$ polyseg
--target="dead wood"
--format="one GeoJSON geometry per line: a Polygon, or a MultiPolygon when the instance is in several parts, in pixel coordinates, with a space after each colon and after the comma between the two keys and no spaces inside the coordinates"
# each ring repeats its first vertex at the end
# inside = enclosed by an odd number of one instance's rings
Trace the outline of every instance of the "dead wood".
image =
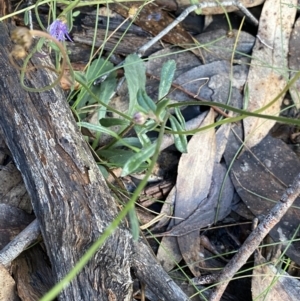
{"type": "Polygon", "coordinates": [[[12,261],[16,258],[26,249],[37,242],[40,235],[40,231],[39,224],[37,220],[35,220],[31,223],[21,232],[3,248],[0,252],[0,264],[1,264],[6,267],[10,265],[12,261]]]}
{"type": "Polygon", "coordinates": [[[238,251],[230,261],[221,272],[218,278],[218,284],[216,288],[212,293],[210,297],[210,301],[218,301],[221,299],[224,292],[229,282],[236,273],[244,265],[251,255],[256,250],[263,239],[271,230],[282,218],[287,212],[293,204],[295,200],[300,194],[300,174],[298,174],[291,185],[286,189],[284,193],[276,204],[261,220],[259,224],[252,232],[245,241],[238,251]]]}
{"type": "Polygon", "coordinates": [[[54,280],[49,260],[47,258],[44,248],[40,245],[36,245],[23,252],[18,258],[13,261],[11,268],[12,273],[14,279],[16,283],[17,291],[18,295],[22,301],[31,301],[40,300],[49,289],[54,286],[54,280]]]}
{"type": "MultiPolygon", "coordinates": [[[[19,84],[18,73],[8,62],[8,56],[11,49],[8,24],[0,23],[0,34],[1,53],[0,62],[0,93],[1,97],[0,128],[3,132],[5,141],[11,152],[17,167],[21,172],[32,203],[35,214],[38,220],[56,281],[62,279],[72,268],[80,258],[113,220],[117,213],[117,207],[111,194],[91,155],[89,150],[76,125],[64,96],[59,88],[40,93],[26,93],[19,84]]],[[[158,264],[142,241],[134,243],[127,228],[122,223],[79,274],[60,295],[59,300],[110,300],[112,295],[118,300],[131,300],[132,282],[131,269],[135,270],[137,276],[155,292],[161,300],[187,300],[186,295],[179,289],[158,264]]],[[[27,75],[26,85],[38,88],[54,81],[53,74],[48,74],[46,70],[40,69],[27,75]]],[[[32,64],[41,65],[41,58],[33,57],[32,64]]],[[[51,63],[43,61],[43,65],[51,63]]]]}

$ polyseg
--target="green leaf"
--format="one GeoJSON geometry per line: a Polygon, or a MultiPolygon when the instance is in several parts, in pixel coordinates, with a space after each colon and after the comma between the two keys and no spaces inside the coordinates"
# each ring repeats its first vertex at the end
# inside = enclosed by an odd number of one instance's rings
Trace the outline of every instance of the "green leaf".
{"type": "MultiPolygon", "coordinates": [[[[190,0],[191,5],[195,4],[199,4],[201,2],[198,0],[190,0]]],[[[199,15],[202,14],[202,10],[203,9],[199,8],[195,10],[195,13],[199,15]]]]}
{"type": "Polygon", "coordinates": [[[159,87],[159,93],[158,98],[159,100],[166,96],[168,93],[171,87],[173,80],[176,68],[176,63],[174,60],[170,60],[165,63],[164,64],[161,71],[161,77],[159,87]]]}
{"type": "Polygon", "coordinates": [[[36,51],[41,51],[46,39],[44,38],[40,38],[37,43],[36,49],[38,50],[36,51]]]}
{"type": "MultiPolygon", "coordinates": [[[[112,63],[106,61],[102,58],[94,60],[88,69],[86,73],[86,79],[90,86],[91,92],[98,96],[99,99],[106,104],[108,104],[111,96],[116,86],[116,72],[111,72],[109,75],[101,85],[91,85],[92,82],[101,75],[110,72],[114,67],[112,63]]],[[[87,105],[91,105],[97,102],[92,98],[90,96],[85,89],[81,89],[77,97],[79,101],[75,109],[79,109],[87,105]]],[[[106,108],[102,107],[99,110],[99,114],[98,118],[104,117],[106,114],[106,108]]]]}
{"type": "Polygon", "coordinates": [[[175,108],[174,109],[175,113],[181,126],[182,126],[183,130],[185,130],[185,120],[180,109],[177,107],[175,108]]]}
{"type": "MultiPolygon", "coordinates": [[[[122,140],[123,141],[128,144],[132,145],[134,147],[138,148],[142,148],[142,146],[138,138],[136,137],[126,137],[122,138],[122,140]]],[[[113,147],[116,148],[124,145],[123,143],[117,142],[115,143],[114,143],[113,147]]]]}
{"type": "Polygon", "coordinates": [[[77,17],[80,13],[79,9],[78,11],[74,11],[72,14],[73,17],[77,17]]]}
{"type": "Polygon", "coordinates": [[[135,54],[131,54],[125,59],[124,68],[125,72],[125,76],[127,81],[129,93],[129,107],[128,112],[129,116],[133,116],[133,111],[137,102],[137,93],[139,89],[145,90],[146,80],[146,69],[144,63],[139,57],[139,56],[135,54]]]}
{"type": "MultiPolygon", "coordinates": [[[[99,99],[106,104],[108,104],[114,92],[117,85],[117,80],[115,76],[115,73],[111,74],[110,74],[106,80],[102,83],[101,82],[99,93],[99,99]]],[[[98,119],[102,118],[106,116],[106,111],[107,111],[105,107],[103,108],[102,106],[101,110],[98,111],[98,119]]]]}
{"type": "Polygon", "coordinates": [[[26,11],[24,13],[24,25],[26,25],[26,27],[29,23],[29,13],[30,12],[26,11]]]}
{"type": "MultiPolygon", "coordinates": [[[[100,150],[96,153],[100,156],[104,158],[110,162],[112,164],[108,164],[111,166],[116,167],[123,167],[136,153],[131,150],[119,149],[110,149],[106,150],[100,150]]],[[[140,166],[142,170],[146,168],[148,164],[144,163],[140,166]]]]}
{"type": "Polygon", "coordinates": [[[154,130],[157,126],[157,124],[155,120],[151,119],[147,120],[143,127],[143,130],[144,128],[146,132],[148,132],[154,130]]]}
{"type": "Polygon", "coordinates": [[[133,239],[133,240],[137,241],[139,237],[139,222],[134,207],[129,210],[128,214],[130,222],[131,231],[133,239]]]}
{"type": "Polygon", "coordinates": [[[72,11],[68,11],[70,12],[67,12],[66,17],[67,22],[68,30],[71,31],[73,27],[73,22],[72,11]]]}
{"type": "Polygon", "coordinates": [[[160,120],[162,121],[164,119],[166,112],[167,114],[166,108],[169,103],[170,100],[166,98],[164,98],[164,99],[158,102],[157,104],[157,108],[155,114],[159,119],[160,120]]]}
{"type": "Polygon", "coordinates": [[[84,127],[92,131],[94,131],[107,134],[113,137],[125,146],[126,146],[131,149],[136,150],[138,149],[129,144],[119,136],[113,131],[107,128],[100,125],[97,125],[86,122],[77,122],[78,126],[84,127]]]}
{"type": "Polygon", "coordinates": [[[55,49],[55,53],[56,51],[58,56],[60,54],[60,50],[56,44],[57,43],[52,42],[54,41],[49,41],[48,44],[54,51],[55,49]]]}
{"type": "Polygon", "coordinates": [[[140,142],[142,145],[142,147],[146,147],[150,145],[151,145],[151,141],[147,135],[146,133],[142,132],[138,132],[137,134],[140,142]]]}
{"type": "Polygon", "coordinates": [[[87,83],[87,79],[85,74],[80,71],[74,71],[75,80],[79,79],[77,80],[84,83],[87,83]]]}
{"type": "Polygon", "coordinates": [[[103,75],[111,71],[114,67],[112,63],[100,57],[100,58],[94,60],[89,67],[86,74],[88,80],[92,82],[101,75],[103,75]]]}
{"type": "Polygon", "coordinates": [[[129,121],[127,120],[122,119],[118,118],[103,118],[99,120],[100,124],[105,127],[118,126],[116,125],[127,126],[129,125],[129,121]]]}
{"type": "Polygon", "coordinates": [[[157,127],[157,123],[153,120],[147,120],[143,127],[136,125],[134,128],[138,137],[139,140],[142,145],[142,147],[148,147],[152,142],[150,138],[149,138],[147,134],[148,132],[153,130],[157,127]]]}
{"type": "Polygon", "coordinates": [[[154,154],[156,146],[156,144],[155,143],[143,149],[139,152],[137,153],[128,160],[124,166],[123,169],[121,176],[125,176],[134,172],[139,169],[140,166],[154,154]]]}
{"type": "Polygon", "coordinates": [[[100,171],[105,179],[108,179],[109,174],[106,168],[102,165],[98,165],[98,167],[100,171]]]}
{"type": "MultiPolygon", "coordinates": [[[[187,138],[185,134],[174,134],[174,139],[175,145],[178,150],[183,153],[186,153],[187,151],[187,138]]],[[[171,126],[174,131],[182,131],[184,130],[181,125],[174,116],[170,116],[170,120],[171,126]]]]}
{"type": "Polygon", "coordinates": [[[141,135],[145,134],[150,131],[154,130],[157,126],[157,124],[154,120],[150,119],[151,120],[147,120],[145,124],[142,126],[137,125],[134,127],[137,134],[137,135],[141,135]]]}
{"type": "Polygon", "coordinates": [[[249,87],[247,81],[244,86],[244,91],[243,95],[244,93],[243,106],[243,110],[247,110],[248,109],[249,101],[249,87]]]}
{"type": "Polygon", "coordinates": [[[154,113],[156,110],[156,105],[152,99],[148,96],[145,90],[139,89],[137,93],[137,100],[139,105],[146,110],[146,112],[152,111],[154,113]]]}

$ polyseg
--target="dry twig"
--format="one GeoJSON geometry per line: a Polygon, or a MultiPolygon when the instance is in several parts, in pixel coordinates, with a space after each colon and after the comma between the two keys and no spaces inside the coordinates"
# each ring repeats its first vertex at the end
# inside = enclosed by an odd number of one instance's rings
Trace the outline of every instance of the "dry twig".
{"type": "MultiPolygon", "coordinates": [[[[221,5],[217,2],[203,2],[198,4],[191,6],[187,8],[171,23],[163,30],[157,35],[144,45],[137,50],[136,54],[142,57],[146,51],[167,34],[175,27],[181,22],[192,12],[200,8],[201,9],[211,7],[216,7],[221,5]]],[[[236,0],[230,1],[224,1],[220,4],[224,7],[229,6],[235,6],[239,8],[257,27],[258,25],[258,21],[249,11],[243,4],[236,0]]],[[[97,85],[105,80],[109,75],[110,71],[94,81],[94,85],[97,85]]],[[[117,91],[124,81],[123,77],[118,85],[117,91]]],[[[125,61],[123,61],[116,66],[119,67],[123,65],[125,61]]]]}
{"type": "Polygon", "coordinates": [[[37,219],[36,219],[32,222],[21,232],[8,244],[0,251],[0,262],[3,266],[8,267],[12,261],[16,258],[26,249],[31,245],[37,241],[40,235],[40,228],[37,219]]]}
{"type": "MultiPolygon", "coordinates": [[[[142,47],[138,49],[137,53],[141,56],[152,46],[168,33],[181,22],[192,12],[200,8],[201,9],[209,7],[214,7],[219,6],[219,3],[215,2],[202,2],[202,3],[194,5],[191,6],[187,8],[170,24],[162,31],[156,36],[143,46],[142,47]]],[[[221,3],[223,7],[230,6],[236,6],[248,17],[249,17],[252,22],[257,26],[258,26],[258,21],[242,4],[238,1],[225,1],[221,3]]]]}
{"type": "Polygon", "coordinates": [[[300,174],[298,174],[292,185],[288,188],[286,190],[280,200],[270,211],[263,219],[259,225],[255,228],[251,234],[246,240],[243,245],[238,251],[232,259],[226,266],[220,274],[218,278],[218,282],[220,283],[217,287],[212,293],[209,300],[212,301],[219,301],[230,280],[235,274],[246,262],[251,255],[259,245],[264,238],[276,224],[280,221],[283,216],[291,206],[300,193],[300,174]]]}

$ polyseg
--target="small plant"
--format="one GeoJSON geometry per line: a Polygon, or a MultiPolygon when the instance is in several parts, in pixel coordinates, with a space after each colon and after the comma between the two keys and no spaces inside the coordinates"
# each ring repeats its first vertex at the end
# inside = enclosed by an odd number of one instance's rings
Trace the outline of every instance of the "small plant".
{"type": "Polygon", "coordinates": [[[33,30],[31,22],[31,12],[29,8],[25,10],[24,23],[29,25],[30,29],[24,28],[18,28],[12,32],[11,38],[15,45],[9,57],[11,64],[17,69],[21,71],[20,79],[22,87],[29,92],[41,92],[51,89],[60,83],[64,89],[78,89],[78,87],[75,83],[73,70],[68,58],[67,51],[64,42],[67,39],[72,42],[69,33],[73,25],[73,18],[79,14],[79,11],[73,12],[73,9],[77,6],[80,1],[76,0],[67,6],[60,15],[59,17],[56,17],[56,3],[50,2],[49,18],[52,18],[53,20],[46,30],[40,19],[38,11],[38,5],[35,5],[35,11],[38,22],[42,30],[33,30]],[[24,83],[25,74],[33,69],[47,69],[58,74],[58,77],[51,85],[40,88],[33,88],[27,87],[24,83]],[[40,51],[45,42],[49,49],[54,49],[56,52],[56,69],[50,66],[44,65],[35,66],[30,68],[27,67],[29,60],[35,52],[40,51]],[[33,36],[41,38],[39,42],[34,47],[30,53],[30,48],[32,45],[33,36]],[[20,59],[25,59],[22,69],[14,61],[20,59]],[[69,69],[69,74],[66,73],[67,66],[69,69]]]}
{"type": "MultiPolygon", "coordinates": [[[[91,58],[84,71],[80,72],[73,72],[67,54],[65,40],[73,42],[69,34],[72,27],[73,17],[79,14],[79,11],[73,12],[81,4],[79,0],[75,0],[68,5],[59,16],[56,16],[56,2],[49,1],[50,7],[50,17],[47,29],[39,22],[43,31],[31,30],[24,28],[19,28],[12,33],[12,39],[16,44],[10,55],[10,63],[21,72],[21,85],[29,92],[40,92],[55,87],[65,76],[65,70],[69,67],[71,75],[68,79],[70,92],[68,99],[72,110],[77,119],[78,126],[87,129],[92,132],[86,139],[99,159],[98,164],[99,168],[104,174],[107,169],[122,167],[122,177],[137,172],[146,171],[145,177],[138,186],[130,199],[113,222],[107,227],[101,236],[78,262],[73,269],[54,289],[51,293],[41,300],[49,300],[58,294],[61,289],[70,282],[117,227],[121,220],[128,216],[131,223],[132,235],[134,239],[138,239],[139,233],[139,225],[136,215],[134,205],[146,183],[159,153],[162,138],[165,133],[173,135],[176,147],[181,152],[187,152],[187,135],[226,123],[239,121],[249,116],[260,118],[272,119],[280,122],[300,125],[299,121],[281,117],[262,115],[265,109],[278,100],[280,94],[263,107],[252,112],[246,112],[249,90],[245,86],[244,110],[217,103],[203,102],[202,105],[213,106],[237,113],[234,117],[223,119],[199,130],[186,131],[184,119],[179,108],[182,104],[173,104],[168,96],[173,80],[176,67],[175,61],[170,60],[163,65],[160,78],[158,97],[154,100],[146,93],[146,70],[144,62],[138,55],[133,54],[128,56],[123,64],[129,95],[129,103],[127,112],[121,112],[110,106],[110,101],[118,85],[116,72],[117,68],[100,54],[98,58],[94,58],[91,51],[91,58]],[[58,77],[53,83],[48,86],[36,89],[25,86],[24,81],[25,73],[31,70],[27,65],[34,52],[39,51],[43,44],[55,51],[57,60],[56,68],[44,65],[33,67],[36,68],[45,68],[57,73],[58,77]],[[110,143],[100,146],[101,137],[105,134],[111,137],[110,143]],[[33,34],[41,38],[30,54],[33,34]],[[158,139],[150,138],[149,133],[154,131],[158,133],[158,139]],[[20,68],[15,62],[24,58],[24,65],[20,68]],[[134,137],[127,137],[128,131],[134,131],[134,137]],[[101,78],[101,85],[94,85],[98,78],[101,78]],[[81,85],[75,90],[75,80],[81,85]],[[109,117],[110,113],[115,113],[115,117],[109,117]],[[111,128],[117,126],[117,131],[111,128]]],[[[292,80],[286,86],[281,94],[285,93],[300,75],[299,71],[292,80]]],[[[185,102],[185,105],[199,105],[199,102],[185,102]]],[[[196,4],[200,1],[190,1],[196,4]]],[[[137,15],[135,10],[133,16],[137,15]]]]}
{"type": "Polygon", "coordinates": [[[101,69],[103,73],[109,73],[107,79],[103,82],[101,86],[92,86],[87,90],[82,90],[79,99],[73,107],[79,114],[79,118],[85,118],[87,114],[79,112],[85,112],[83,104],[87,104],[86,107],[98,105],[93,114],[97,114],[98,124],[81,121],[78,124],[83,127],[96,132],[96,140],[98,142],[102,133],[108,134],[115,139],[106,146],[101,147],[97,152],[97,143],[93,145],[97,153],[100,157],[104,157],[107,161],[107,165],[111,167],[123,167],[122,176],[137,172],[143,171],[147,168],[156,148],[156,142],[147,135],[150,131],[158,131],[165,119],[170,121],[170,127],[165,129],[183,133],[173,135],[175,144],[180,151],[185,152],[187,145],[186,135],[184,134],[185,126],[185,121],[179,109],[175,109],[176,118],[169,113],[168,106],[170,101],[167,96],[171,87],[176,66],[175,61],[171,60],[164,64],[162,68],[158,95],[159,99],[156,103],[147,94],[145,90],[145,71],[144,62],[136,55],[129,55],[125,61],[124,67],[129,93],[129,108],[126,114],[122,114],[121,118],[112,118],[106,117],[106,113],[111,109],[108,105],[109,96],[113,93],[116,83],[114,74],[106,69],[112,65],[101,59],[95,60],[88,70],[86,74],[84,86],[88,86],[88,82],[93,82],[95,78],[95,71],[101,69]],[[133,127],[137,137],[129,139],[120,136],[133,127]],[[109,128],[116,125],[120,127],[119,135],[109,128]],[[91,97],[91,95],[97,95],[97,97],[91,97]]]}

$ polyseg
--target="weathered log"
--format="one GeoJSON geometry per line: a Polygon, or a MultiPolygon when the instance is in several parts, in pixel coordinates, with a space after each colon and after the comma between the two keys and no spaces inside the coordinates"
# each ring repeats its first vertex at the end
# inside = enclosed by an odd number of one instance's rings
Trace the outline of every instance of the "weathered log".
{"type": "MultiPolygon", "coordinates": [[[[16,165],[21,172],[37,218],[52,266],[56,282],[63,278],[117,215],[117,206],[76,124],[63,94],[59,88],[40,93],[26,93],[19,84],[18,73],[9,63],[8,57],[11,47],[9,32],[11,28],[8,24],[0,23],[0,87],[1,108],[0,113],[0,128],[3,132],[5,141],[11,152],[16,165]]],[[[123,222],[106,241],[75,279],[61,292],[59,300],[109,300],[113,297],[117,300],[131,300],[132,286],[131,269],[135,270],[137,275],[144,283],[149,284],[161,300],[187,300],[186,296],[168,276],[156,261],[142,241],[133,242],[130,232],[123,222]]],[[[27,76],[26,84],[32,87],[39,88],[55,80],[55,76],[47,71],[39,69],[27,76]]],[[[45,58],[32,57],[32,65],[51,64],[45,58]]]]}
{"type": "Polygon", "coordinates": [[[54,284],[54,280],[51,267],[46,255],[44,248],[40,245],[35,245],[25,251],[17,258],[13,261],[10,270],[16,283],[17,291],[18,295],[22,301],[37,301],[41,299],[54,284]]]}

